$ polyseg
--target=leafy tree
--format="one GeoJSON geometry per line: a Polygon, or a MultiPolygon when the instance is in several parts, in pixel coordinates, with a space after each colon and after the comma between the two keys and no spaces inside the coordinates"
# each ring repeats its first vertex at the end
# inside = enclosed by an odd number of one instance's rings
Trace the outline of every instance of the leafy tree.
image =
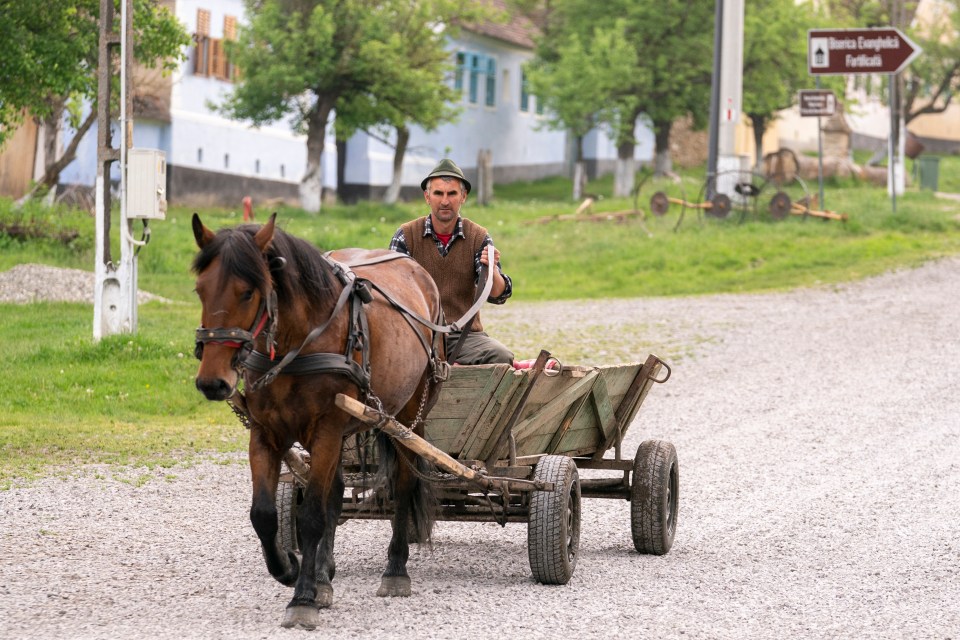
{"type": "MultiPolygon", "coordinates": [[[[7,44],[0,59],[0,146],[22,122],[26,114],[45,125],[46,166],[44,175],[28,196],[55,186],[63,169],[74,160],[79,143],[97,118],[97,92],[99,0],[51,0],[44,2],[25,2],[18,0],[0,0],[0,39],[7,44]],[[56,135],[65,117],[75,132],[68,146],[57,156],[56,135]],[[90,105],[90,110],[84,118],[83,105],[90,105]]],[[[155,0],[134,0],[134,57],[139,63],[169,71],[175,69],[184,55],[189,39],[181,23],[155,0]]],[[[115,24],[119,28],[119,7],[115,24]]]]}
{"type": "MultiPolygon", "coordinates": [[[[554,43],[566,41],[569,34],[577,33],[583,42],[589,42],[591,32],[596,28],[606,31],[619,24],[619,40],[634,50],[634,68],[621,72],[615,88],[607,96],[604,118],[618,143],[618,169],[616,173],[615,190],[616,195],[628,195],[633,189],[634,128],[641,113],[654,130],[656,138],[655,170],[659,175],[670,170],[669,141],[671,125],[678,118],[692,113],[697,124],[703,126],[708,111],[712,52],[713,3],[684,0],[546,0],[515,0],[521,8],[542,25],[544,33],[538,44],[537,58],[549,60],[556,55],[554,43]]],[[[592,73],[597,70],[591,68],[583,72],[592,73]]]]}
{"type": "Polygon", "coordinates": [[[242,72],[238,85],[219,109],[225,114],[260,125],[291,115],[294,129],[307,135],[307,170],[300,187],[301,205],[308,211],[319,212],[322,187],[320,171],[325,132],[333,113],[337,115],[338,139],[344,139],[353,130],[380,125],[404,128],[416,122],[430,128],[453,116],[445,74],[448,56],[443,50],[445,28],[462,12],[459,5],[450,0],[246,0],[249,23],[228,51],[242,72]]]}
{"type": "Polygon", "coordinates": [[[453,70],[450,53],[446,47],[447,39],[457,34],[460,23],[495,17],[480,6],[444,0],[420,0],[416,2],[398,2],[386,8],[386,19],[390,20],[389,37],[384,41],[370,41],[365,44],[371,58],[396,63],[382,65],[366,91],[347,94],[336,108],[336,129],[338,138],[347,139],[356,131],[362,129],[381,139],[388,139],[390,130],[396,131],[392,181],[383,199],[388,203],[396,203],[400,192],[403,162],[410,136],[410,126],[417,125],[429,131],[455,119],[461,111],[456,105],[459,95],[447,80],[453,70]]]}
{"type": "Polygon", "coordinates": [[[554,55],[547,59],[541,58],[530,64],[526,70],[532,92],[544,103],[547,123],[552,128],[568,130],[575,140],[575,161],[573,199],[580,199],[586,180],[583,146],[583,138],[597,125],[610,120],[610,97],[615,91],[620,78],[636,66],[635,52],[622,38],[624,25],[617,21],[610,29],[595,28],[585,44],[577,33],[570,34],[566,42],[559,44],[554,55]]]}
{"type": "Polygon", "coordinates": [[[762,137],[778,112],[795,104],[799,89],[810,87],[811,80],[807,68],[807,29],[814,27],[810,4],[796,4],[793,0],[752,0],[745,4],[743,64],[743,112],[750,118],[756,147],[755,165],[759,167],[763,157],[762,137]]]}
{"type": "Polygon", "coordinates": [[[911,33],[912,39],[924,50],[903,73],[906,87],[904,98],[904,119],[907,124],[921,115],[943,113],[948,109],[955,94],[960,93],[960,0],[946,0],[934,7],[935,13],[930,21],[919,25],[911,33]]]}

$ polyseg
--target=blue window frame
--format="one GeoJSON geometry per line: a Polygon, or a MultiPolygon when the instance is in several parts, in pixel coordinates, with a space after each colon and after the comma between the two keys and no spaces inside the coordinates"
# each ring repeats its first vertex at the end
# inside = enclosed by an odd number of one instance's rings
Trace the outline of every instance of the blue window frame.
{"type": "Polygon", "coordinates": [[[487,58],[487,72],[485,94],[485,102],[486,106],[493,107],[496,103],[496,62],[494,58],[487,58]]]}
{"type": "Polygon", "coordinates": [[[462,91],[464,82],[463,80],[466,64],[466,54],[462,52],[458,52],[456,55],[456,66],[454,80],[454,88],[458,91],[462,91]]]}
{"type": "Polygon", "coordinates": [[[471,104],[479,104],[480,98],[481,82],[485,94],[483,103],[487,106],[496,106],[496,59],[486,55],[467,52],[457,52],[454,80],[454,89],[462,92],[466,83],[467,100],[471,104]]]}
{"type": "Polygon", "coordinates": [[[528,88],[528,80],[525,71],[521,71],[520,92],[520,111],[525,112],[529,112],[530,108],[529,102],[530,100],[530,96],[528,88]]]}
{"type": "Polygon", "coordinates": [[[478,101],[479,87],[479,79],[481,72],[481,57],[477,55],[471,55],[472,63],[470,66],[470,71],[468,97],[470,103],[475,105],[478,101]]]}

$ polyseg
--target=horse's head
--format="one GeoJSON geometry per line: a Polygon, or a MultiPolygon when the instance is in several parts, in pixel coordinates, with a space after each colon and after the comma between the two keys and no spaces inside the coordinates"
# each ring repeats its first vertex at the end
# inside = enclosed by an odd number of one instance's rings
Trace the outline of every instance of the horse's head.
{"type": "Polygon", "coordinates": [[[276,213],[261,228],[245,227],[222,230],[215,234],[202,223],[198,215],[194,214],[192,222],[195,239],[200,250],[193,263],[193,269],[197,276],[195,289],[202,306],[201,324],[197,331],[196,354],[200,362],[195,382],[198,389],[210,400],[226,400],[234,394],[239,378],[239,367],[242,359],[252,348],[257,335],[272,328],[275,304],[270,300],[274,297],[266,254],[274,238],[276,213]]]}

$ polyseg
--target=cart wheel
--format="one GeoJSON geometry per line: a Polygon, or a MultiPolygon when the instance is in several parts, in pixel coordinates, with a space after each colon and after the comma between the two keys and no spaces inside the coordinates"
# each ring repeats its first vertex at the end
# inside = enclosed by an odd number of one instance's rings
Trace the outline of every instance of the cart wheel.
{"type": "Polygon", "coordinates": [[[675,536],[678,511],[679,485],[679,469],[676,451],[671,443],[658,440],[648,440],[639,445],[634,462],[631,491],[631,530],[634,544],[637,551],[644,554],[664,555],[670,550],[675,536]]]}
{"type": "Polygon", "coordinates": [[[276,493],[276,506],[278,514],[278,536],[281,546],[284,550],[293,551],[299,557],[301,553],[297,528],[298,509],[303,499],[303,490],[294,482],[288,482],[280,481],[276,493]]]}
{"type": "Polygon", "coordinates": [[[535,468],[534,480],[555,483],[554,491],[534,491],[531,496],[528,526],[528,552],[530,565],[535,579],[544,584],[567,584],[574,571],[578,553],[581,517],[580,509],[581,497],[580,485],[576,465],[572,459],[565,456],[549,455],[540,459],[535,468]]]}

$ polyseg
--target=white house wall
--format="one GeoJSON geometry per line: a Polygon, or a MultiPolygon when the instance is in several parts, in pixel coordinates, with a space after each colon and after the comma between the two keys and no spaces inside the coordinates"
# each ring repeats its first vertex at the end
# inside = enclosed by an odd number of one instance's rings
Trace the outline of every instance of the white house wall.
{"type": "MultiPolygon", "coordinates": [[[[168,152],[167,163],[181,167],[297,184],[305,172],[306,162],[305,136],[293,133],[289,118],[255,128],[246,122],[229,120],[218,114],[210,106],[222,103],[232,89],[232,83],[193,74],[195,47],[190,46],[188,59],[174,76],[171,103],[172,148],[168,152]]],[[[210,11],[210,38],[223,38],[224,17],[232,16],[244,22],[244,6],[241,0],[178,0],[175,13],[190,34],[196,33],[198,8],[210,11]]]]}
{"type": "MultiPolygon", "coordinates": [[[[248,189],[270,185],[282,185],[284,194],[294,194],[306,168],[306,137],[293,133],[289,118],[257,128],[219,115],[210,105],[220,103],[233,87],[229,82],[194,74],[195,45],[188,46],[188,58],[171,77],[170,122],[135,120],[133,142],[136,147],[161,149],[166,155],[171,202],[232,204],[248,189]]],[[[566,132],[547,129],[544,117],[536,113],[536,96],[530,96],[528,111],[520,111],[522,64],[532,57],[532,50],[464,30],[450,46],[451,57],[459,50],[489,56],[496,60],[496,105],[485,106],[485,84],[481,78],[477,103],[462,99],[459,119],[430,132],[414,126],[404,164],[402,183],[409,193],[441,158],[451,156],[471,176],[475,174],[478,151],[488,148],[492,153],[495,181],[500,183],[566,174],[571,160],[566,132]]],[[[358,187],[360,195],[382,192],[392,181],[393,147],[361,132],[349,140],[343,183],[358,187]]],[[[190,34],[196,33],[198,8],[210,12],[209,37],[222,39],[225,16],[232,16],[245,23],[243,0],[177,0],[174,12],[190,34]]],[[[95,126],[82,141],[75,161],[63,172],[62,183],[93,186],[97,171],[95,126]]],[[[585,155],[598,169],[610,167],[617,156],[615,143],[602,131],[594,131],[585,139],[585,155]]],[[[327,133],[322,166],[324,188],[337,188],[337,152],[331,125],[327,133]]],[[[636,158],[647,161],[653,158],[653,133],[638,122],[636,158]]],[[[392,144],[396,133],[387,133],[392,144]]],[[[113,180],[119,177],[114,163],[113,180]]],[[[464,81],[464,96],[470,84],[464,81]]],[[[71,135],[66,131],[64,145],[71,135]]]]}

